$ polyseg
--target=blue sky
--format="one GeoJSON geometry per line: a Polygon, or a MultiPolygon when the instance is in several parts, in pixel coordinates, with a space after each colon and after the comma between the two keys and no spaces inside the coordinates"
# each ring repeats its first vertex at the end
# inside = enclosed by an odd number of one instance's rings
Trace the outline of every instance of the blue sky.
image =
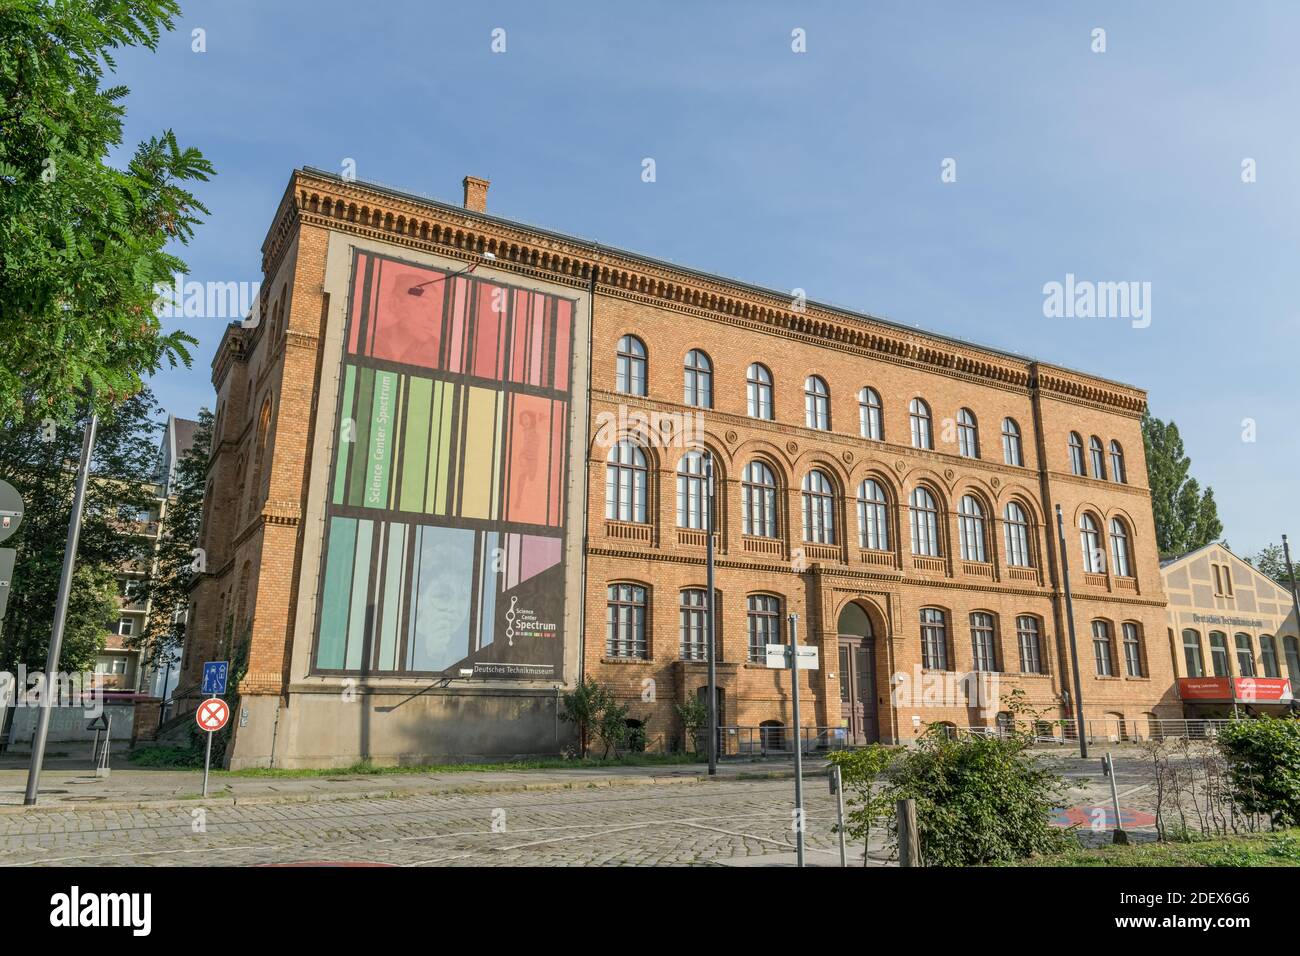
{"type": "MultiPolygon", "coordinates": [[[[117,79],[129,86],[127,146],[168,127],[215,162],[219,175],[199,191],[213,213],[184,254],[197,281],[258,280],[262,241],[292,168],[308,164],[336,171],[353,158],[358,177],[457,202],[465,173],[492,179],[489,210],[500,215],[779,289],[804,288],[810,297],[1146,387],[1154,414],[1180,424],[1198,479],[1214,486],[1228,542],[1241,554],[1278,539],[1295,515],[1300,311],[1294,292],[1300,222],[1298,4],[955,2],[840,4],[739,3],[542,4],[396,2],[183,2],[187,13],[157,51],[121,55],[117,79]],[[1151,325],[1140,329],[1123,319],[1044,318],[1042,286],[1069,273],[1086,280],[1151,282],[1151,325]],[[191,52],[194,28],[206,30],[206,53],[191,52]],[[641,182],[645,157],[656,160],[657,182],[641,182]],[[806,31],[806,54],[790,50],[795,28],[806,31]],[[1245,158],[1256,160],[1257,182],[1241,182],[1245,158]],[[944,159],[956,160],[956,182],[940,181],[944,159]],[[495,28],[505,29],[506,53],[490,50],[495,28]],[[1106,52],[1093,52],[1093,29],[1106,30],[1106,52]],[[1246,418],[1256,421],[1256,441],[1241,440],[1246,418]]],[[[184,417],[213,402],[209,366],[224,320],[177,320],[200,340],[193,369],[160,373],[151,384],[166,408],[184,417]]]]}

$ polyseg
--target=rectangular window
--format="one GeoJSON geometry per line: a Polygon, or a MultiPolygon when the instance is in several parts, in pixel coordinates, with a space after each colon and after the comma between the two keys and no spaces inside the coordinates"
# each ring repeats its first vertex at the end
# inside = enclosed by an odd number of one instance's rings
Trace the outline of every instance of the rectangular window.
{"type": "Polygon", "coordinates": [[[1123,627],[1126,670],[1127,676],[1137,678],[1144,676],[1142,666],[1140,641],[1137,626],[1132,623],[1124,623],[1123,627]]]}
{"type": "Polygon", "coordinates": [[[976,613],[971,615],[971,623],[973,666],[976,671],[998,671],[992,614],[976,613]]]}
{"type": "Polygon", "coordinates": [[[1112,677],[1114,673],[1111,649],[1111,639],[1108,624],[1103,621],[1093,621],[1092,628],[1096,672],[1097,676],[1112,677]]]}
{"type": "Polygon", "coordinates": [[[1043,673],[1041,657],[1038,620],[1031,616],[1022,616],[1017,618],[1017,632],[1020,655],[1020,665],[1022,673],[1043,673]]]}
{"type": "Polygon", "coordinates": [[[134,631],[134,621],[128,617],[121,617],[117,625],[117,634],[121,636],[131,636],[134,631]]]}
{"type": "Polygon", "coordinates": [[[765,595],[753,595],[748,598],[748,628],[749,658],[751,662],[761,663],[766,660],[766,644],[784,643],[780,629],[779,602],[777,598],[765,595]]]}
{"type": "Polygon", "coordinates": [[[936,609],[921,609],[921,627],[923,667],[934,670],[946,670],[948,666],[945,623],[943,613],[936,609]]]}

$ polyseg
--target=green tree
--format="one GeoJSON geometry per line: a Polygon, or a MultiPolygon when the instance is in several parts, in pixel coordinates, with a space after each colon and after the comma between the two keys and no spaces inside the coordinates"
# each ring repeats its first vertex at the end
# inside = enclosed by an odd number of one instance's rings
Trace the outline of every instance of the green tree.
{"type": "MultiPolygon", "coordinates": [[[[1270,543],[1253,556],[1244,559],[1261,572],[1289,591],[1291,587],[1291,578],[1287,568],[1284,551],[1281,545],[1270,543]]],[[[1296,577],[1300,581],[1300,571],[1296,577]]]]}
{"type": "MultiPolygon", "coordinates": [[[[606,718],[620,707],[610,689],[587,676],[571,691],[562,696],[561,720],[575,724],[578,733],[580,758],[585,759],[588,754],[591,736],[595,734],[605,743],[607,755],[611,745],[617,745],[617,740],[610,741],[617,733],[611,729],[612,724],[606,722],[606,718]]],[[[624,719],[628,709],[624,707],[619,719],[624,719]]]]}
{"type": "Polygon", "coordinates": [[[139,46],[154,50],[180,10],[176,0],[6,0],[0,4],[0,423],[28,417],[70,419],[77,413],[77,397],[88,383],[102,411],[140,390],[145,378],[164,364],[190,363],[187,346],[196,340],[181,331],[164,333],[154,310],[155,287],[186,266],[165,248],[173,241],[185,244],[206,208],[183,184],[208,179],[213,167],[196,149],[180,147],[170,129],[140,144],[124,170],[109,166],[106,157],[122,143],[125,87],[101,85],[115,68],[112,51],[139,46]]]}
{"type": "MultiPolygon", "coordinates": [[[[97,432],[59,668],[68,671],[91,668],[117,615],[114,576],[127,565],[147,573],[150,548],[147,540],[135,535],[137,515],[156,505],[152,480],[155,461],[156,410],[151,392],[146,389],[118,404],[101,422],[97,432]]],[[[15,486],[26,506],[21,528],[5,544],[18,550],[7,611],[0,625],[0,669],[12,670],[20,663],[37,670],[45,668],[85,421],[84,416],[66,425],[23,421],[11,424],[0,447],[0,478],[15,486]]]]}
{"type": "Polygon", "coordinates": [[[1142,429],[1155,524],[1158,549],[1161,555],[1170,556],[1180,555],[1218,540],[1223,531],[1212,489],[1208,487],[1202,489],[1196,479],[1189,477],[1190,461],[1175,422],[1166,423],[1144,411],[1142,429]]]}
{"type": "MultiPolygon", "coordinates": [[[[183,645],[186,627],[185,614],[189,605],[189,593],[196,575],[195,560],[202,514],[213,419],[209,411],[204,407],[199,413],[192,445],[176,464],[170,490],[171,496],[160,526],[156,561],[146,588],[141,596],[150,602],[150,612],[142,632],[128,641],[128,645],[141,651],[142,661],[155,666],[183,645]]],[[[168,476],[162,475],[158,480],[165,483],[168,476]]]]}
{"type": "Polygon", "coordinates": [[[682,722],[686,748],[688,752],[695,753],[699,751],[698,740],[700,730],[708,724],[708,706],[701,698],[689,698],[683,703],[676,704],[676,710],[679,718],[682,722]]]}

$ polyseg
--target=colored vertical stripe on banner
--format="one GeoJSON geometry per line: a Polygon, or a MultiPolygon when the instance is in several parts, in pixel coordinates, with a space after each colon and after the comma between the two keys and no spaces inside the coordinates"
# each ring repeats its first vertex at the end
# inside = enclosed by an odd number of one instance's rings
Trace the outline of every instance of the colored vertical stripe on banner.
{"type": "Polygon", "coordinates": [[[343,504],[346,487],[347,470],[355,432],[355,421],[352,415],[352,408],[355,397],[356,367],[349,365],[344,368],[344,387],[338,433],[333,495],[331,500],[336,504],[343,504]]]}
{"type": "Polygon", "coordinates": [[[405,592],[406,548],[409,525],[394,522],[388,526],[388,537],[382,575],[383,584],[381,614],[379,622],[377,669],[381,671],[390,671],[396,668],[397,646],[405,592]]]}
{"type": "Polygon", "coordinates": [[[319,629],[317,666],[327,669],[338,669],[343,667],[348,630],[349,614],[358,519],[333,516],[330,521],[326,544],[327,561],[323,584],[323,599],[319,629]]]}

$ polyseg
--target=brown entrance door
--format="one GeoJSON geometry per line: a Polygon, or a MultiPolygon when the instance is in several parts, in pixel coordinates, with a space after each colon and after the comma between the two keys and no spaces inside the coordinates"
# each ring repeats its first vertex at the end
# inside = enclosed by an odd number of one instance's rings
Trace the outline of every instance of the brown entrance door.
{"type": "Polygon", "coordinates": [[[859,744],[875,742],[879,739],[875,685],[875,656],[874,639],[844,635],[839,636],[839,681],[841,700],[841,716],[845,721],[852,741],[859,744]]]}

